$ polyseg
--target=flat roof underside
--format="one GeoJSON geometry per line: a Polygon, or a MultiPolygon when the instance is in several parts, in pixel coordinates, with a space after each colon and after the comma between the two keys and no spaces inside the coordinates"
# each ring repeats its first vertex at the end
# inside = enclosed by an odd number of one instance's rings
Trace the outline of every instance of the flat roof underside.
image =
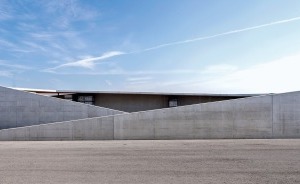
{"type": "Polygon", "coordinates": [[[170,96],[168,95],[175,96],[222,96],[227,97],[225,96],[232,97],[244,97],[253,96],[266,95],[264,94],[223,94],[203,93],[180,93],[160,92],[141,92],[121,91],[94,91],[74,90],[56,90],[40,89],[20,88],[14,88],[14,89],[31,92],[41,93],[45,93],[50,95],[53,94],[75,94],[73,93],[82,94],[116,94],[141,95],[165,95],[170,96]]]}

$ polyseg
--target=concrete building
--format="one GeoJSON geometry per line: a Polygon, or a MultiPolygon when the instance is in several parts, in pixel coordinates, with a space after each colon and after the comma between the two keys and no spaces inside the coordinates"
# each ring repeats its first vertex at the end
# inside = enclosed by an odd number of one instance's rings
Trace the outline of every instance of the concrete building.
{"type": "Polygon", "coordinates": [[[118,114],[123,112],[106,108],[64,100],[47,96],[21,91],[3,87],[0,86],[0,129],[12,128],[19,127],[57,122],[80,119],[118,114]]]}
{"type": "Polygon", "coordinates": [[[280,94],[272,94],[204,103],[168,108],[128,113],[123,112],[61,99],[0,87],[0,123],[1,127],[0,134],[0,140],[10,141],[17,140],[113,140],[136,139],[222,139],[245,138],[257,139],[264,138],[300,138],[300,92],[295,92],[280,94]]]}
{"type": "Polygon", "coordinates": [[[242,98],[256,96],[260,94],[218,94],[184,93],[162,93],[140,92],[119,92],[97,91],[84,91],[50,90],[28,89],[20,89],[22,90],[36,93],[60,98],[88,104],[117,110],[127,112],[134,112],[150,110],[158,109],[181,106],[203,103],[242,98]]]}

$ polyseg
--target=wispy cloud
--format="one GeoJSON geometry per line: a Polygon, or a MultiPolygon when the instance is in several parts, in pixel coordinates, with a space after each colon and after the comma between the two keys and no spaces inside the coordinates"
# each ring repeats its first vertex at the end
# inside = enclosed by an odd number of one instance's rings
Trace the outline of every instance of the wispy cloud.
{"type": "Polygon", "coordinates": [[[8,1],[5,0],[1,0],[0,3],[0,21],[3,20],[11,19],[13,16],[12,17],[12,12],[13,10],[8,1]]]}
{"type": "Polygon", "coordinates": [[[112,86],[112,82],[108,80],[105,80],[105,82],[108,86],[112,86]]]}
{"type": "Polygon", "coordinates": [[[13,43],[9,41],[1,39],[0,40],[0,48],[1,46],[6,47],[13,48],[17,48],[17,46],[13,43]]]}
{"type": "Polygon", "coordinates": [[[52,40],[54,36],[54,35],[48,32],[35,32],[33,33],[29,33],[30,36],[38,40],[49,41],[49,40],[52,41],[52,40]]]}
{"type": "Polygon", "coordinates": [[[33,32],[29,32],[28,35],[36,42],[41,42],[45,44],[47,45],[45,46],[53,46],[51,47],[57,48],[64,51],[66,50],[65,48],[81,50],[87,47],[87,46],[79,32],[75,31],[59,31],[53,30],[55,31],[47,31],[33,32]]]}
{"type": "MultiPolygon", "coordinates": [[[[251,27],[240,29],[238,29],[222,33],[209,36],[202,37],[198,37],[193,39],[189,39],[180,41],[167,43],[144,49],[140,51],[128,52],[116,51],[112,51],[105,53],[101,56],[97,57],[93,57],[63,64],[55,67],[43,70],[47,72],[51,72],[55,73],[55,70],[62,68],[69,67],[79,67],[91,69],[94,67],[96,62],[101,60],[101,61],[115,56],[122,55],[127,55],[145,52],[158,49],[175,45],[184,44],[215,38],[247,31],[258,29],[270,26],[287,23],[300,20],[300,17],[294,17],[294,18],[277,21],[269,23],[251,27]]],[[[230,66],[226,66],[222,65],[224,66],[214,66],[214,68],[208,68],[205,73],[210,73],[210,72],[218,70],[226,71],[231,70],[233,71],[237,68],[227,68],[230,66]]],[[[51,35],[51,34],[44,33],[42,34],[32,34],[32,36],[38,38],[43,39],[47,39],[52,36],[51,35]]],[[[24,43],[33,47],[41,49],[41,50],[45,50],[44,48],[40,47],[39,47],[35,44],[30,44],[27,42],[24,43]]],[[[73,37],[74,33],[70,32],[72,33],[67,33],[66,37],[73,37]]],[[[59,49],[63,49],[60,46],[59,49]]]]}
{"type": "Polygon", "coordinates": [[[42,71],[61,75],[128,75],[132,76],[149,75],[162,75],[181,74],[197,74],[202,73],[198,70],[187,70],[183,69],[183,70],[178,69],[172,70],[159,70],[161,71],[155,70],[146,70],[132,71],[120,69],[119,68],[102,71],[90,71],[84,72],[78,71],[74,72],[58,71],[54,70],[56,69],[49,68],[51,69],[46,69],[42,71]]]}
{"type": "Polygon", "coordinates": [[[17,24],[18,31],[19,30],[24,32],[31,31],[36,31],[42,28],[40,28],[40,27],[31,23],[21,22],[17,24]]]}
{"type": "Polygon", "coordinates": [[[47,3],[44,3],[45,6],[48,12],[54,13],[58,13],[67,17],[69,17],[78,20],[85,20],[89,19],[94,18],[100,13],[96,11],[91,7],[88,7],[84,4],[82,4],[76,0],[66,0],[62,1],[58,0],[54,0],[52,1],[47,1],[47,3]]]}
{"type": "Polygon", "coordinates": [[[80,50],[80,51],[84,50],[87,46],[84,41],[81,37],[78,32],[72,31],[36,31],[32,32],[30,32],[26,35],[30,36],[25,40],[22,42],[25,44],[36,50],[40,50],[48,53],[51,53],[51,56],[57,60],[61,59],[61,58],[73,55],[74,51],[74,49],[76,50],[80,50]]]}
{"type": "Polygon", "coordinates": [[[219,65],[214,65],[208,66],[201,71],[202,74],[210,74],[214,75],[218,74],[231,73],[239,69],[237,68],[239,67],[235,66],[226,64],[217,64],[219,65]]]}
{"type": "Polygon", "coordinates": [[[238,29],[222,33],[209,36],[201,37],[179,41],[167,43],[162,44],[152,47],[145,49],[139,52],[142,52],[159,49],[162,48],[176,45],[185,44],[193,42],[195,42],[210,39],[224,36],[238,33],[253,30],[258,29],[275,25],[287,23],[300,20],[300,17],[294,17],[294,18],[277,21],[260,25],[246,28],[240,29],[238,29]]]}
{"type": "Polygon", "coordinates": [[[13,64],[8,64],[8,62],[4,60],[0,60],[0,68],[3,70],[0,70],[0,76],[5,77],[10,77],[14,76],[14,74],[25,71],[26,70],[32,69],[31,67],[23,66],[25,65],[13,64]]]}
{"type": "Polygon", "coordinates": [[[68,28],[70,24],[74,21],[86,20],[90,20],[93,19],[98,16],[99,13],[96,11],[91,7],[87,7],[86,5],[79,2],[75,0],[66,0],[62,1],[58,0],[53,0],[51,1],[43,2],[42,5],[46,10],[48,13],[53,14],[57,17],[54,21],[53,24],[55,26],[63,29],[68,28]]]}
{"type": "Polygon", "coordinates": [[[296,90],[300,90],[300,86],[296,79],[300,78],[300,74],[298,70],[300,67],[300,55],[295,55],[293,56],[286,57],[272,61],[261,64],[255,65],[251,67],[237,70],[231,73],[220,75],[214,79],[209,80],[205,82],[191,84],[192,87],[199,86],[206,86],[206,88],[212,90],[217,88],[223,92],[231,91],[240,92],[255,92],[253,93],[262,92],[284,92],[296,90]]]}
{"type": "Polygon", "coordinates": [[[0,49],[3,49],[8,51],[9,52],[21,52],[25,53],[34,52],[31,50],[27,50],[20,47],[16,45],[16,44],[6,40],[0,39],[0,49]]]}
{"type": "Polygon", "coordinates": [[[129,85],[144,84],[149,83],[153,78],[154,77],[146,76],[140,76],[142,77],[136,76],[138,77],[128,77],[126,80],[128,84],[129,85]]]}
{"type": "Polygon", "coordinates": [[[80,60],[73,62],[68,63],[60,65],[56,67],[45,70],[48,71],[52,71],[60,68],[69,67],[78,67],[89,68],[89,69],[93,68],[96,62],[110,58],[120,55],[125,54],[125,53],[118,51],[113,51],[105,53],[102,56],[89,58],[80,60]]]}
{"type": "MultiPolygon", "coordinates": [[[[255,65],[245,68],[238,68],[231,72],[215,73],[215,75],[207,76],[205,72],[194,76],[195,79],[175,81],[162,81],[143,86],[127,86],[132,89],[141,88],[151,91],[164,91],[185,92],[219,93],[268,93],[272,92],[275,93],[293,91],[300,91],[300,85],[297,81],[300,76],[298,69],[300,68],[300,54],[294,55],[255,65]]],[[[210,69],[210,66],[206,67],[210,69]]],[[[215,66],[212,66],[213,69],[215,66]]]]}
{"type": "Polygon", "coordinates": [[[23,41],[23,45],[24,44],[34,49],[40,50],[46,52],[47,50],[47,49],[40,45],[36,43],[27,41],[23,41]]]}
{"type": "Polygon", "coordinates": [[[131,77],[127,78],[127,81],[132,81],[130,82],[137,81],[145,81],[153,79],[154,78],[149,76],[145,76],[143,77],[131,77]]]}
{"type": "Polygon", "coordinates": [[[78,32],[70,31],[66,32],[59,33],[59,34],[63,39],[64,41],[68,43],[69,47],[72,48],[79,50],[85,49],[87,46],[87,45],[83,39],[81,37],[78,32]]]}
{"type": "Polygon", "coordinates": [[[11,77],[12,75],[13,74],[9,71],[0,71],[0,76],[5,77],[11,77]]]}
{"type": "Polygon", "coordinates": [[[13,64],[7,64],[7,62],[3,60],[0,60],[0,66],[13,69],[27,70],[32,69],[32,67],[24,66],[25,65],[13,64]]]}
{"type": "Polygon", "coordinates": [[[0,32],[5,34],[9,32],[8,31],[4,29],[0,28],[0,32]]]}

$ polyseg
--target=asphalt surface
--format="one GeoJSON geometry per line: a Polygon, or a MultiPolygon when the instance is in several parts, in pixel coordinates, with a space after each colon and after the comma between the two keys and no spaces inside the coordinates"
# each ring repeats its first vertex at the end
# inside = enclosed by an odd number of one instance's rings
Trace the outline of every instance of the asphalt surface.
{"type": "Polygon", "coordinates": [[[13,183],[19,184],[24,183],[48,184],[51,183],[68,183],[72,184],[91,183],[126,183],[130,184],[141,183],[170,183],[174,184],[193,183],[235,183],[239,184],[248,183],[284,183],[300,183],[300,139],[286,140],[197,140],[143,141],[98,141],[42,142],[0,142],[0,184],[13,183]]]}

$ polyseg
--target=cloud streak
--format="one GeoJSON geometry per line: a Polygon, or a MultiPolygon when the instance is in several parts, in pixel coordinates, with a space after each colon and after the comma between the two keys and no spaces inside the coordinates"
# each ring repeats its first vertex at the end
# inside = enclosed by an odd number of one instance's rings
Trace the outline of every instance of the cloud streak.
{"type": "Polygon", "coordinates": [[[12,8],[9,3],[9,2],[5,0],[1,0],[0,3],[0,21],[3,20],[11,19],[12,17],[12,8]]]}
{"type": "Polygon", "coordinates": [[[9,71],[0,71],[0,76],[4,77],[8,77],[12,76],[12,73],[9,71]]]}
{"type": "Polygon", "coordinates": [[[15,44],[11,42],[1,39],[0,40],[0,49],[6,50],[10,52],[21,52],[25,53],[34,52],[31,50],[26,50],[21,48],[15,44]]]}
{"type": "Polygon", "coordinates": [[[56,67],[45,70],[46,71],[52,71],[60,68],[67,67],[80,67],[92,69],[93,68],[96,61],[103,60],[116,56],[121,55],[126,55],[140,53],[159,49],[176,45],[186,44],[214,38],[221,37],[229,35],[258,29],[271,26],[276,25],[292,22],[300,20],[300,17],[295,17],[293,18],[287,19],[273,22],[260,25],[241,29],[238,29],[222,33],[209,36],[201,37],[179,41],[161,44],[156,46],[147,48],[140,51],[128,52],[113,51],[105,53],[102,56],[98,57],[94,57],[77,61],[60,65],[56,67]]]}
{"type": "Polygon", "coordinates": [[[32,69],[32,68],[27,66],[15,64],[8,64],[4,62],[6,61],[0,60],[0,66],[4,66],[3,67],[15,69],[26,70],[32,69]]]}
{"type": "Polygon", "coordinates": [[[104,60],[115,56],[126,54],[126,53],[118,51],[112,51],[110,52],[104,53],[102,56],[98,57],[89,58],[80,60],[77,61],[64,64],[58,66],[50,69],[51,70],[55,70],[60,68],[69,67],[78,67],[89,68],[89,69],[93,68],[96,62],[100,60],[104,60]]]}
{"type": "Polygon", "coordinates": [[[95,18],[99,15],[99,12],[98,12],[91,7],[89,7],[75,0],[66,0],[62,1],[58,0],[51,0],[53,1],[42,2],[41,4],[45,9],[47,13],[51,14],[55,14],[58,18],[54,19],[53,25],[61,29],[67,29],[73,21],[86,21],[91,20],[95,18]]]}
{"type": "Polygon", "coordinates": [[[90,76],[96,75],[94,76],[101,75],[129,75],[133,76],[146,75],[161,75],[180,74],[198,74],[201,72],[198,70],[159,70],[161,71],[153,70],[146,70],[134,71],[130,71],[119,69],[112,69],[100,71],[84,72],[75,72],[77,73],[71,72],[67,72],[61,71],[63,72],[52,70],[54,69],[47,69],[43,71],[47,72],[62,75],[92,75],[90,76]]]}
{"type": "Polygon", "coordinates": [[[171,46],[183,44],[200,41],[210,39],[224,36],[238,33],[248,31],[262,28],[271,26],[276,25],[287,23],[300,20],[300,17],[294,17],[294,18],[277,21],[269,23],[251,27],[240,29],[230,31],[222,33],[209,36],[202,37],[198,37],[193,39],[188,39],[186,40],[173,42],[162,44],[152,47],[145,49],[142,51],[141,52],[149,51],[171,46]]]}

